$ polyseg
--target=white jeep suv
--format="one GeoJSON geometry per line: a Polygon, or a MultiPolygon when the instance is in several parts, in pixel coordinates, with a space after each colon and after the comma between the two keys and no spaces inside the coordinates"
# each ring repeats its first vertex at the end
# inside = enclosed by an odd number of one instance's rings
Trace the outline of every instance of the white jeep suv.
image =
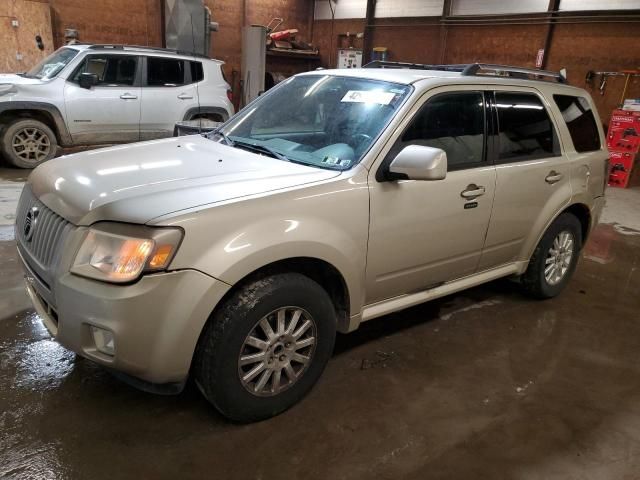
{"type": "Polygon", "coordinates": [[[192,54],[157,48],[115,45],[77,45],[62,47],[26,73],[0,75],[0,151],[9,162],[17,167],[32,168],[55,156],[58,145],[65,147],[83,145],[124,143],[172,136],[177,121],[206,118],[216,121],[225,121],[235,112],[230,99],[231,90],[223,75],[222,62],[192,54]]]}
{"type": "Polygon", "coordinates": [[[427,66],[409,69],[375,68],[317,71],[293,76],[254,101],[214,132],[79,153],[47,162],[33,171],[23,191],[16,216],[16,243],[26,271],[28,291],[44,324],[62,345],[128,378],[142,388],[180,390],[191,373],[205,396],[225,415],[239,421],[259,420],[281,412],[305,396],[319,377],[332,353],[336,331],[349,332],[371,319],[508,275],[520,279],[524,290],[536,298],[554,298],[569,283],[583,245],[598,219],[604,202],[607,152],[602,129],[591,99],[584,90],[566,85],[561,75],[505,67],[473,65],[463,67],[427,66]]]}

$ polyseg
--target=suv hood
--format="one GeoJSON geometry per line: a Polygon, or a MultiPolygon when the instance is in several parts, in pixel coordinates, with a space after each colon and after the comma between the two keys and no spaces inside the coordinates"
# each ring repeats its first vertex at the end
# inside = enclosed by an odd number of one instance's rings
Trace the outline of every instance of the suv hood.
{"type": "Polygon", "coordinates": [[[94,150],[58,158],[45,163],[34,170],[28,181],[34,194],[49,208],[76,225],[89,225],[97,221],[108,220],[135,223],[146,223],[157,217],[186,209],[325,180],[338,176],[340,172],[291,163],[221,144],[197,135],[94,150]]]}
{"type": "Polygon", "coordinates": [[[41,79],[24,77],[16,74],[0,74],[0,93],[11,86],[16,85],[33,85],[45,83],[41,79]]]}

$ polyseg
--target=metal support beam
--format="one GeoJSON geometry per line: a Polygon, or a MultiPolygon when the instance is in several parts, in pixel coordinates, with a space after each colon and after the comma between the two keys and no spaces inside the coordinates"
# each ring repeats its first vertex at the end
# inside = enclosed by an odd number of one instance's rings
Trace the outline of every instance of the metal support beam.
{"type": "Polygon", "coordinates": [[[560,0],[549,0],[548,11],[549,19],[549,23],[546,30],[544,46],[543,47],[544,51],[543,54],[542,63],[540,69],[544,70],[547,65],[547,61],[552,43],[554,30],[555,30],[555,21],[560,4],[560,0]]]}
{"type": "Polygon", "coordinates": [[[367,3],[365,19],[364,37],[363,46],[363,65],[371,61],[371,55],[373,47],[373,43],[372,39],[373,33],[373,22],[375,18],[375,14],[376,0],[367,0],[367,3]]]}
{"type": "Polygon", "coordinates": [[[443,8],[442,12],[440,30],[440,45],[439,62],[442,64],[446,63],[446,47],[447,43],[448,27],[445,21],[451,14],[451,6],[452,0],[444,0],[443,4],[443,8]]]}

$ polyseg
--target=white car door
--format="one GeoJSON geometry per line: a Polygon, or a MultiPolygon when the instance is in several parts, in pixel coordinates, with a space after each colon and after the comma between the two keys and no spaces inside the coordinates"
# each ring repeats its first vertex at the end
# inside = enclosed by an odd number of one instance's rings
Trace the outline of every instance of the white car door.
{"type": "Polygon", "coordinates": [[[148,56],[144,58],[141,115],[141,139],[151,139],[172,136],[176,122],[183,120],[189,111],[197,111],[198,101],[197,83],[193,83],[189,60],[156,56],[148,56]]]}
{"type": "Polygon", "coordinates": [[[102,54],[92,54],[87,57],[66,82],[64,90],[67,124],[73,140],[75,144],[92,144],[130,142],[139,140],[141,90],[139,84],[139,57],[132,55],[102,54]],[[94,73],[98,78],[98,84],[90,88],[82,88],[79,84],[79,78],[82,73],[94,73]]]}

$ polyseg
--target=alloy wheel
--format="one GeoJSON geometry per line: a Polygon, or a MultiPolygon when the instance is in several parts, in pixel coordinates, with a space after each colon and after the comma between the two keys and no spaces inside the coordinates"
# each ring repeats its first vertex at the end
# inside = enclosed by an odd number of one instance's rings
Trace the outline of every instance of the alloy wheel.
{"type": "Polygon", "coordinates": [[[45,160],[49,156],[51,149],[51,142],[47,134],[38,128],[32,127],[27,127],[19,130],[14,134],[12,141],[12,147],[15,155],[24,160],[31,162],[40,162],[45,160]]]}
{"type": "Polygon", "coordinates": [[[575,242],[573,234],[566,230],[559,233],[554,240],[552,245],[548,251],[545,261],[544,273],[546,282],[552,286],[557,285],[565,276],[570,267],[574,252],[574,246],[575,242]]]}
{"type": "Polygon", "coordinates": [[[312,361],[317,341],[317,330],[315,321],[308,312],[298,307],[288,306],[273,311],[259,320],[244,341],[238,360],[238,371],[241,382],[245,389],[256,396],[274,396],[291,387],[302,377],[312,361]]]}

